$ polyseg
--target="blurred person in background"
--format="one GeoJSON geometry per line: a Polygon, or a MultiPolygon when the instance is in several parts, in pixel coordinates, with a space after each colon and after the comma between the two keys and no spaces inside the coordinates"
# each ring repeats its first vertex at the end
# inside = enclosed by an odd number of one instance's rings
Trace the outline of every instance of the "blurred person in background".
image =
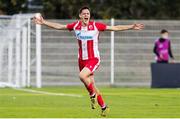
{"type": "Polygon", "coordinates": [[[172,63],[174,63],[174,58],[171,48],[171,42],[169,38],[169,33],[166,29],[162,29],[164,30],[161,30],[160,35],[161,33],[161,37],[155,41],[154,48],[154,50],[153,50],[156,56],[156,58],[155,58],[157,63],[168,63],[170,58],[172,59],[172,63]]]}

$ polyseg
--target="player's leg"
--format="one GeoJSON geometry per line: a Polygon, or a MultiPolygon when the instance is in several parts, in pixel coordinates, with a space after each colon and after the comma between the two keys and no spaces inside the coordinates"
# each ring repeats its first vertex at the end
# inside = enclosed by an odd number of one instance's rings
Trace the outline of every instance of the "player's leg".
{"type": "MultiPolygon", "coordinates": [[[[90,77],[93,84],[93,85],[96,95],[95,97],[97,97],[97,101],[102,110],[101,115],[102,116],[106,116],[109,111],[109,108],[105,103],[101,93],[97,87],[96,87],[94,78],[94,74],[93,73],[90,77]]],[[[91,100],[92,100],[92,99],[91,98],[91,100]]],[[[94,100],[95,100],[95,99],[94,98],[94,100]]],[[[94,105],[95,105],[95,104],[94,103],[94,105]]]]}
{"type": "Polygon", "coordinates": [[[84,67],[79,74],[79,77],[80,79],[84,84],[88,91],[90,96],[94,96],[95,95],[95,91],[93,85],[93,83],[91,81],[90,76],[92,73],[90,69],[86,67],[84,67]]]}
{"type": "Polygon", "coordinates": [[[90,80],[89,77],[91,73],[91,71],[86,67],[85,67],[87,63],[87,60],[83,60],[79,59],[78,61],[79,65],[79,71],[80,69],[79,77],[82,82],[88,91],[90,95],[93,95],[94,91],[94,89],[92,89],[92,85],[90,80]]]}
{"type": "Polygon", "coordinates": [[[98,68],[100,62],[99,59],[95,58],[97,59],[90,60],[87,62],[82,63],[82,61],[79,61],[80,72],[79,75],[80,80],[83,82],[88,91],[90,95],[91,101],[93,100],[91,99],[95,99],[96,95],[97,92],[97,99],[98,103],[101,107],[102,108],[102,112],[101,114],[102,116],[106,116],[108,109],[108,108],[105,104],[103,99],[98,89],[96,88],[94,80],[94,73],[93,75],[94,71],[98,68]]]}
{"type": "Polygon", "coordinates": [[[97,107],[97,101],[96,100],[97,94],[99,94],[98,90],[96,89],[94,83],[95,85],[94,79],[94,75],[93,72],[90,76],[91,83],[93,84],[94,92],[95,90],[95,95],[91,96],[90,95],[91,104],[91,108],[94,109],[97,107]]]}
{"type": "Polygon", "coordinates": [[[94,74],[90,76],[91,80],[92,81],[95,92],[96,93],[97,101],[99,105],[102,109],[106,107],[106,105],[101,93],[100,92],[98,88],[96,87],[94,79],[94,74]]]}

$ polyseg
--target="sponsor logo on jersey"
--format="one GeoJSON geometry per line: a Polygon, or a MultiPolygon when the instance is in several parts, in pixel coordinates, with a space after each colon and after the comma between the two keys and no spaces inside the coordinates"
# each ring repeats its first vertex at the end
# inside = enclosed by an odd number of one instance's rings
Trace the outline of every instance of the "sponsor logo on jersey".
{"type": "Polygon", "coordinates": [[[85,36],[81,35],[81,32],[77,33],[76,34],[77,38],[81,40],[86,40],[93,39],[93,36],[85,36]]]}

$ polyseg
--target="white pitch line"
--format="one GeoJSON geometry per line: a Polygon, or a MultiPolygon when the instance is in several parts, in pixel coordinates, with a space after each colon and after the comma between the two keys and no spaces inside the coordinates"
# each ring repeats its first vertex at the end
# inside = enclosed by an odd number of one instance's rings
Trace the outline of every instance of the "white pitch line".
{"type": "Polygon", "coordinates": [[[23,91],[32,93],[43,94],[48,95],[61,96],[75,97],[81,98],[79,97],[82,97],[82,95],[75,94],[71,94],[59,93],[48,92],[35,90],[28,89],[18,88],[12,88],[16,90],[23,91]]]}

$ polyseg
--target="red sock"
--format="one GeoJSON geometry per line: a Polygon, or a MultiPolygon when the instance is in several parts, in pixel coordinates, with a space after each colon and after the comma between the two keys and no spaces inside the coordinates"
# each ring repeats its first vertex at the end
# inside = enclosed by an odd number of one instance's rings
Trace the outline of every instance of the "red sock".
{"type": "Polygon", "coordinates": [[[94,95],[95,92],[94,91],[93,83],[90,83],[87,88],[90,96],[94,95]]]}
{"type": "Polygon", "coordinates": [[[105,106],[104,100],[103,99],[101,95],[98,95],[97,98],[98,103],[101,107],[102,108],[106,107],[105,106]]]}

